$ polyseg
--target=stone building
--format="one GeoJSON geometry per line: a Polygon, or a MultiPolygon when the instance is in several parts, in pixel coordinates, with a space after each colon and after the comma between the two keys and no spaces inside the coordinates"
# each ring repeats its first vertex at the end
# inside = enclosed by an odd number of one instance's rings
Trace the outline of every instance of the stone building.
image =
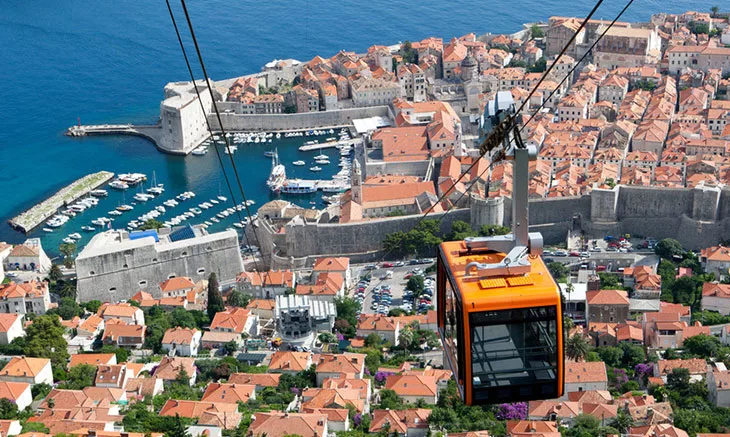
{"type": "Polygon", "coordinates": [[[20,283],[11,282],[4,285],[0,285],[0,313],[10,313],[27,314],[32,313],[37,315],[41,315],[46,313],[50,306],[50,296],[47,282],[33,280],[28,282],[20,283]]]}
{"type": "Polygon", "coordinates": [[[629,317],[629,300],[626,291],[622,290],[599,290],[597,291],[591,291],[586,294],[587,312],[587,320],[592,323],[596,322],[613,323],[623,322],[629,317]]]}
{"type": "Polygon", "coordinates": [[[655,29],[611,27],[599,41],[594,51],[594,63],[600,68],[614,69],[624,67],[639,67],[649,64],[657,63],[661,56],[660,48],[661,42],[655,29]]]}
{"type": "Polygon", "coordinates": [[[180,82],[168,83],[164,89],[164,99],[160,105],[160,122],[162,131],[158,146],[169,153],[186,154],[190,152],[208,138],[209,134],[207,128],[207,114],[212,104],[210,93],[204,81],[200,81],[195,84],[188,82],[180,82]],[[198,97],[198,92],[202,101],[202,109],[198,97]],[[199,88],[197,94],[195,87],[199,88]]]}
{"type": "Polygon", "coordinates": [[[276,297],[275,315],[276,319],[277,331],[284,341],[291,344],[302,345],[311,344],[318,332],[331,332],[336,314],[334,303],[322,300],[315,300],[305,296],[286,295],[276,297]]]}
{"type": "Polygon", "coordinates": [[[243,268],[236,232],[232,230],[209,234],[202,228],[188,226],[171,230],[162,228],[155,236],[136,237],[135,233],[118,230],[107,231],[94,236],[76,259],[77,283],[79,301],[86,301],[96,299],[103,301],[116,301],[130,298],[140,290],[155,290],[157,285],[168,279],[179,276],[187,276],[196,281],[207,278],[211,273],[215,272],[221,284],[233,283],[243,268]]]}

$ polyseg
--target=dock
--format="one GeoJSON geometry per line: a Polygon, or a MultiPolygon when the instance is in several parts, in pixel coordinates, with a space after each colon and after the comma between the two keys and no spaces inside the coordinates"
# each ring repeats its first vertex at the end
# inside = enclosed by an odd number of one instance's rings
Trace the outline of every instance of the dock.
{"type": "Polygon", "coordinates": [[[156,145],[160,144],[162,133],[162,129],[160,125],[144,125],[122,124],[102,124],[98,125],[75,125],[70,127],[66,130],[65,135],[73,137],[83,137],[91,135],[133,135],[143,137],[151,141],[156,145]]]}
{"type": "Polygon", "coordinates": [[[64,208],[110,180],[114,177],[114,173],[106,171],[101,171],[83,177],[63,188],[44,201],[38,204],[9,220],[9,224],[15,229],[25,233],[29,232],[57,213],[59,209],[64,208]]]}

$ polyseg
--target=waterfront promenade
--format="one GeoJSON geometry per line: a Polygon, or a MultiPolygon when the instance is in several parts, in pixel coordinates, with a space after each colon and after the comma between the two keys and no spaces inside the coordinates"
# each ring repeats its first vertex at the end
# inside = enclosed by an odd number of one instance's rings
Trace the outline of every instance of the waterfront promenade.
{"type": "Polygon", "coordinates": [[[74,202],[108,181],[114,176],[114,173],[106,171],[101,171],[83,177],[63,188],[47,199],[8,221],[12,227],[23,232],[27,233],[34,229],[50,217],[57,213],[59,209],[64,207],[74,202]]]}

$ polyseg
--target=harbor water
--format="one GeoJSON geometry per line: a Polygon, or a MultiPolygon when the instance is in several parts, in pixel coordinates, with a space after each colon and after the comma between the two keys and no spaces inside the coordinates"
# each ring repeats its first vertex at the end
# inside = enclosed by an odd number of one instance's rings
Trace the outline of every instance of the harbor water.
{"type": "MultiPolygon", "coordinates": [[[[4,64],[3,85],[0,89],[0,217],[0,241],[21,242],[27,237],[11,229],[6,221],[81,176],[101,170],[144,173],[165,184],[165,194],[122,215],[134,218],[182,191],[194,191],[197,196],[175,208],[182,212],[220,194],[229,198],[215,154],[186,157],[163,155],[143,138],[127,137],[66,138],[62,132],[79,118],[83,124],[114,123],[155,123],[165,83],[189,79],[164,2],[76,0],[72,2],[5,0],[0,25],[4,64]]],[[[331,56],[341,49],[364,52],[368,46],[438,36],[447,39],[470,32],[516,32],[524,21],[546,20],[551,15],[584,15],[592,8],[593,1],[534,0],[473,2],[428,0],[420,2],[374,0],[365,6],[360,2],[292,0],[263,2],[212,0],[188,3],[209,74],[216,80],[254,72],[274,58],[294,58],[305,61],[316,55],[331,56]]],[[[275,139],[273,143],[241,145],[234,156],[248,197],[257,202],[253,209],[272,198],[265,185],[271,162],[262,152],[276,145],[289,176],[324,179],[338,171],[339,157],[335,149],[303,153],[297,150],[309,137],[275,139]],[[310,173],[311,157],[321,152],[331,156],[331,164],[318,173],[310,173]],[[301,159],[308,165],[294,168],[290,162],[301,159]]],[[[42,237],[46,251],[56,255],[60,241],[73,231],[83,233],[82,246],[90,236],[79,229],[114,208],[122,199],[122,193],[110,190],[110,196],[49,235],[38,229],[30,235],[42,237]]],[[[625,20],[646,21],[654,11],[678,12],[699,7],[695,2],[680,0],[669,3],[651,0],[635,2],[625,20]]],[[[595,17],[611,19],[625,3],[607,0],[595,17]]],[[[322,206],[318,196],[290,197],[303,207],[322,206]]],[[[213,209],[189,221],[195,223],[208,218],[213,209]]],[[[129,203],[137,188],[131,187],[125,194],[129,203]]],[[[213,230],[229,227],[231,221],[212,226],[213,230]]],[[[174,1],[179,20],[183,21],[178,2],[174,1]]]]}

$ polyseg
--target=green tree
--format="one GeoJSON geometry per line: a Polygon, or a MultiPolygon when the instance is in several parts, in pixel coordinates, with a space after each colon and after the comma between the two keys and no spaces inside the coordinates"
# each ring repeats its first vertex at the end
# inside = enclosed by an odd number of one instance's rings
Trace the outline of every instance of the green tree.
{"type": "Polygon", "coordinates": [[[57,264],[53,264],[50,269],[48,275],[48,279],[51,284],[54,284],[61,280],[62,280],[63,276],[59,266],[57,264]]]}
{"type": "Polygon", "coordinates": [[[611,273],[599,272],[598,274],[600,281],[602,289],[622,289],[622,285],[617,275],[611,273]]]}
{"type": "Polygon", "coordinates": [[[410,41],[406,40],[401,47],[401,56],[404,63],[418,64],[418,54],[417,50],[413,49],[412,45],[410,41]]]}
{"type": "Polygon", "coordinates": [[[69,268],[73,266],[73,261],[75,253],[77,248],[75,243],[62,243],[59,247],[59,251],[64,257],[63,262],[65,267],[69,268]]]}
{"type": "Polygon", "coordinates": [[[596,351],[600,357],[601,361],[605,362],[607,366],[614,367],[618,367],[622,365],[623,358],[624,354],[623,350],[617,347],[607,346],[597,347],[596,351]]]}
{"type": "Polygon", "coordinates": [[[719,12],[719,7],[717,6],[713,6],[710,8],[711,14],[712,18],[717,17],[717,16],[719,12]]]}
{"type": "Polygon", "coordinates": [[[238,348],[238,344],[234,341],[229,341],[222,346],[222,350],[225,355],[230,356],[231,356],[236,352],[238,348]]]}
{"type": "Polygon", "coordinates": [[[127,362],[129,357],[131,353],[129,349],[124,348],[111,345],[103,345],[99,351],[101,353],[114,353],[116,357],[117,362],[120,363],[127,362]]]}
{"type": "Polygon", "coordinates": [[[52,315],[44,315],[36,318],[31,325],[26,328],[26,341],[24,354],[31,357],[36,357],[49,358],[54,366],[65,367],[69,357],[67,349],[67,343],[63,336],[65,331],[58,318],[52,315]]]}
{"type": "Polygon", "coordinates": [[[646,354],[642,346],[631,343],[626,342],[622,342],[619,347],[623,352],[623,356],[622,360],[624,368],[634,368],[638,364],[646,362],[646,354]]]}
{"type": "Polygon", "coordinates": [[[473,237],[477,235],[477,233],[471,227],[469,223],[459,220],[457,220],[452,223],[452,227],[451,231],[446,238],[447,241],[458,241],[463,240],[468,237],[473,237]]]}
{"type": "Polygon", "coordinates": [[[43,423],[39,422],[30,422],[26,421],[22,427],[21,433],[25,434],[26,433],[42,433],[49,434],[50,432],[48,428],[43,423]]]}
{"type": "Polygon", "coordinates": [[[48,311],[49,314],[55,314],[59,315],[62,319],[66,320],[70,320],[77,316],[81,316],[84,314],[84,310],[73,298],[69,297],[63,297],[60,302],[58,308],[54,309],[48,311]]]}
{"type": "Polygon", "coordinates": [[[567,437],[573,437],[596,436],[600,435],[599,431],[600,423],[599,419],[589,415],[581,414],[574,418],[572,426],[563,434],[567,437]]]}
{"type": "Polygon", "coordinates": [[[59,388],[73,390],[80,390],[86,387],[94,386],[96,371],[96,367],[88,364],[81,364],[73,367],[69,370],[67,378],[65,382],[59,386],[59,388]]]}
{"type": "Polygon", "coordinates": [[[101,301],[97,300],[92,300],[83,304],[85,309],[88,311],[92,313],[96,313],[101,305],[102,303],[101,301]]]}
{"type": "Polygon", "coordinates": [[[708,358],[715,357],[721,345],[720,340],[712,335],[700,334],[684,339],[683,347],[685,351],[693,355],[703,358],[708,358]]]}
{"type": "Polygon", "coordinates": [[[45,398],[49,394],[53,387],[46,383],[36,384],[32,385],[31,389],[31,393],[34,400],[39,400],[45,398]]]}
{"type": "Polygon", "coordinates": [[[621,434],[625,434],[629,432],[628,430],[634,425],[633,417],[629,413],[625,408],[619,408],[616,416],[611,423],[611,425],[618,430],[621,434]]]}
{"type": "Polygon", "coordinates": [[[538,26],[537,24],[533,24],[530,29],[530,34],[532,38],[542,38],[544,37],[544,33],[543,29],[538,26]]]}
{"type": "Polygon", "coordinates": [[[406,289],[411,291],[420,295],[423,291],[425,286],[425,281],[423,275],[412,275],[408,280],[406,285],[406,289]]]}
{"type": "Polygon", "coordinates": [[[506,235],[512,231],[509,227],[498,225],[487,224],[480,227],[479,234],[481,236],[491,236],[506,235]]]}
{"type": "Polygon", "coordinates": [[[139,228],[139,230],[156,230],[162,228],[164,225],[164,223],[158,220],[154,219],[149,219],[143,223],[139,228]]]}
{"type": "Polygon", "coordinates": [[[337,338],[335,335],[330,332],[322,332],[324,333],[320,333],[318,337],[319,341],[325,344],[333,343],[337,342],[337,338]]]}
{"type": "Polygon", "coordinates": [[[225,307],[220,292],[219,288],[219,284],[215,272],[210,274],[208,281],[208,297],[207,310],[210,320],[214,320],[213,319],[216,313],[224,311],[225,307]]]}
{"type": "Polygon", "coordinates": [[[566,282],[567,278],[570,273],[570,269],[562,263],[558,262],[551,262],[546,265],[549,271],[557,283],[558,282],[566,282]]]}
{"type": "Polygon", "coordinates": [[[194,317],[192,313],[182,308],[176,308],[170,313],[171,325],[172,327],[195,328],[197,325],[194,317]]]}
{"type": "Polygon", "coordinates": [[[406,326],[401,329],[398,338],[399,343],[400,343],[405,351],[408,351],[410,346],[413,344],[414,338],[414,334],[413,330],[410,326],[406,326]]]}
{"type": "Polygon", "coordinates": [[[5,420],[10,420],[18,418],[19,411],[16,403],[13,402],[6,398],[0,398],[0,419],[5,420]]]}
{"type": "Polygon", "coordinates": [[[514,58],[509,62],[508,67],[513,68],[527,68],[527,64],[524,60],[520,59],[516,59],[514,58]]]}
{"type": "Polygon", "coordinates": [[[246,308],[253,298],[250,294],[244,293],[241,291],[236,289],[232,289],[234,290],[229,294],[227,298],[227,302],[229,306],[237,307],[246,308]]]}
{"type": "Polygon", "coordinates": [[[382,344],[382,340],[380,336],[379,335],[375,333],[371,333],[366,337],[365,341],[365,345],[368,347],[378,347],[382,344]]]}
{"type": "Polygon", "coordinates": [[[535,63],[527,68],[528,72],[536,73],[540,72],[544,72],[547,68],[547,62],[545,58],[544,57],[539,59],[538,59],[535,63]]]}
{"type": "Polygon", "coordinates": [[[178,414],[176,414],[175,419],[173,423],[173,427],[169,431],[165,433],[165,437],[191,437],[189,433],[187,432],[186,428],[178,414]]]}
{"type": "Polygon", "coordinates": [[[590,351],[591,348],[586,338],[579,334],[576,334],[571,337],[569,337],[565,345],[565,353],[567,357],[575,361],[583,361],[590,351]]]}
{"type": "Polygon", "coordinates": [[[357,324],[357,312],[361,310],[361,304],[356,300],[349,297],[339,297],[335,299],[335,305],[338,320],[346,320],[351,327],[355,327],[357,324]]]}
{"type": "Polygon", "coordinates": [[[380,402],[379,409],[387,409],[398,410],[404,408],[404,402],[402,398],[394,391],[389,389],[384,389],[379,392],[380,402]]]}
{"type": "Polygon", "coordinates": [[[665,259],[672,260],[675,255],[678,256],[682,255],[684,251],[682,245],[676,239],[667,238],[660,241],[655,247],[655,253],[661,257],[665,259]]]}

